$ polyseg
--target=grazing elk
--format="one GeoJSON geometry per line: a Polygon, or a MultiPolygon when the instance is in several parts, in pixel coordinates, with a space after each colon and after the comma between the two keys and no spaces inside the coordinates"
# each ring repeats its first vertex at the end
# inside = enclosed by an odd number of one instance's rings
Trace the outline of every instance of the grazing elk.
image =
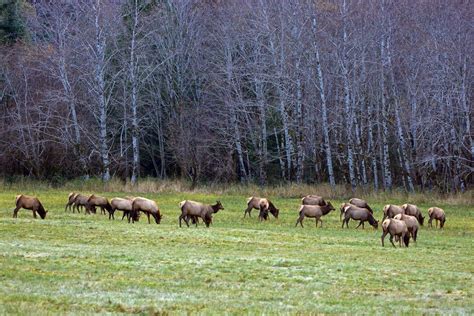
{"type": "Polygon", "coordinates": [[[68,196],[68,201],[65,207],[65,211],[67,211],[69,208],[69,211],[71,211],[71,207],[74,213],[74,209],[72,207],[74,203],[75,199],[78,194],[73,192],[70,192],[68,196]]]}
{"type": "Polygon", "coordinates": [[[133,199],[132,206],[132,210],[131,214],[132,222],[138,221],[140,211],[147,215],[149,225],[150,223],[150,215],[152,215],[155,220],[156,224],[160,224],[161,220],[163,216],[160,213],[160,211],[155,201],[145,198],[141,197],[137,197],[133,199]]]}
{"type": "Polygon", "coordinates": [[[46,216],[48,211],[44,209],[43,205],[41,203],[38,198],[24,195],[17,195],[16,198],[15,202],[16,206],[13,212],[13,218],[17,218],[17,214],[20,208],[21,209],[22,208],[33,211],[33,218],[37,218],[36,212],[40,215],[41,219],[45,219],[46,216]]]}
{"type": "Polygon", "coordinates": [[[422,215],[421,211],[416,205],[410,204],[405,204],[400,207],[404,210],[404,214],[410,215],[415,217],[418,221],[421,226],[423,226],[424,221],[424,217],[422,215]]]}
{"type": "Polygon", "coordinates": [[[395,219],[404,221],[407,226],[408,231],[414,242],[416,242],[417,237],[417,233],[419,229],[419,224],[418,219],[414,216],[403,214],[398,214],[393,218],[395,219]]]}
{"type": "Polygon", "coordinates": [[[438,220],[440,223],[440,229],[443,228],[445,223],[446,219],[445,211],[443,209],[436,207],[432,207],[428,209],[428,213],[430,218],[428,221],[428,222],[431,228],[432,226],[432,222],[434,218],[436,221],[436,227],[438,227],[438,220]]]}
{"type": "Polygon", "coordinates": [[[358,227],[357,225],[356,229],[360,226],[364,227],[364,222],[368,221],[370,225],[374,227],[376,230],[378,227],[378,222],[374,217],[372,213],[367,209],[358,207],[354,205],[350,204],[349,205],[344,207],[344,219],[342,223],[342,229],[344,226],[344,224],[346,224],[346,228],[348,228],[348,223],[350,219],[356,220],[360,221],[358,227]]]}
{"type": "MultiPolygon", "coordinates": [[[[79,214],[80,213],[80,209],[81,207],[86,209],[86,212],[89,212],[86,207],[87,206],[87,202],[90,197],[90,196],[83,195],[81,194],[77,194],[74,200],[72,209],[74,213],[75,208],[79,214]]],[[[96,210],[94,206],[92,209],[91,209],[93,213],[96,213],[96,210]]]]}
{"type": "Polygon", "coordinates": [[[409,244],[409,239],[410,237],[407,226],[405,222],[401,220],[391,218],[387,218],[389,219],[384,220],[382,224],[383,233],[381,237],[382,246],[384,246],[384,239],[387,234],[390,234],[390,241],[394,247],[396,247],[393,241],[393,237],[397,237],[399,242],[400,247],[402,247],[402,239],[407,248],[409,244]]]}
{"type": "MultiPolygon", "coordinates": [[[[244,219],[246,216],[248,212],[250,218],[251,216],[251,212],[253,209],[257,209],[261,212],[259,214],[259,219],[262,212],[261,207],[261,201],[265,199],[268,203],[268,207],[265,207],[265,202],[263,203],[264,209],[263,213],[270,211],[271,214],[276,218],[278,218],[279,210],[273,204],[270,200],[264,198],[256,197],[252,197],[254,196],[247,198],[247,208],[244,212],[244,219]]],[[[269,216],[265,216],[267,217],[266,220],[269,216]]]]}
{"type": "Polygon", "coordinates": [[[362,199],[356,198],[351,198],[349,201],[349,203],[356,206],[360,208],[364,208],[368,210],[369,212],[373,214],[373,211],[366,201],[362,199]]]}
{"type": "Polygon", "coordinates": [[[114,214],[116,210],[123,211],[123,212],[122,221],[126,215],[128,220],[130,219],[130,215],[132,211],[133,198],[115,198],[111,199],[110,204],[112,208],[112,214],[114,214]]]}
{"type": "Polygon", "coordinates": [[[95,209],[96,207],[100,207],[101,211],[105,214],[106,209],[109,214],[109,219],[114,219],[114,212],[107,198],[99,196],[97,196],[93,194],[94,195],[91,195],[87,201],[86,205],[86,209],[88,212],[92,212],[91,211],[95,213],[95,209]]]}
{"type": "Polygon", "coordinates": [[[328,214],[330,211],[335,210],[331,203],[327,202],[329,203],[323,206],[315,205],[301,205],[299,211],[299,216],[296,222],[295,227],[297,227],[298,223],[303,227],[302,223],[305,217],[314,218],[315,218],[316,226],[316,228],[319,220],[321,223],[320,227],[322,227],[322,222],[321,217],[328,214]]]}
{"type": "Polygon", "coordinates": [[[179,226],[181,227],[182,222],[183,218],[189,228],[189,219],[193,217],[199,217],[203,220],[207,228],[212,222],[212,214],[216,213],[220,210],[225,210],[220,201],[216,201],[216,204],[212,205],[209,205],[189,200],[184,200],[179,203],[179,207],[181,208],[182,213],[179,217],[179,226]]]}
{"type": "Polygon", "coordinates": [[[308,195],[304,197],[301,200],[302,205],[314,205],[323,206],[327,205],[327,204],[323,197],[315,195],[308,195]]]}
{"type": "Polygon", "coordinates": [[[342,220],[345,210],[345,208],[352,205],[351,203],[345,202],[341,204],[340,207],[340,220],[342,220]]]}
{"type": "Polygon", "coordinates": [[[387,218],[393,218],[395,215],[400,214],[404,214],[404,209],[403,209],[400,207],[395,205],[387,204],[389,205],[385,205],[383,209],[383,213],[384,215],[382,221],[383,221],[387,218]]]}
{"type": "Polygon", "coordinates": [[[270,200],[264,198],[260,200],[259,207],[259,220],[261,221],[266,220],[268,219],[268,215],[269,211],[275,218],[278,218],[279,212],[279,211],[270,200]]]}

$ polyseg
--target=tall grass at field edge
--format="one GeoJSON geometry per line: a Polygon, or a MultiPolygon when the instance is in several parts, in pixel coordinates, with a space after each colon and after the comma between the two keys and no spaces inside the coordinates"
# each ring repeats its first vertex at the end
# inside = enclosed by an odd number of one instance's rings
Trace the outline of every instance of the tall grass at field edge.
{"type": "Polygon", "coordinates": [[[125,182],[117,178],[113,178],[108,182],[104,182],[99,178],[79,179],[58,181],[54,183],[32,179],[25,177],[16,177],[12,179],[0,179],[0,190],[15,190],[19,193],[24,191],[55,190],[81,192],[98,192],[149,193],[200,193],[205,194],[257,196],[289,198],[300,198],[309,194],[316,194],[329,199],[347,200],[353,197],[357,197],[380,203],[387,201],[397,201],[401,203],[428,204],[474,205],[474,189],[463,192],[451,193],[443,193],[436,191],[415,192],[410,193],[401,188],[397,188],[390,191],[375,191],[372,186],[360,187],[353,191],[347,185],[337,185],[333,188],[328,184],[307,184],[285,183],[262,187],[252,183],[245,184],[213,183],[202,184],[192,189],[189,181],[178,179],[167,179],[145,178],[139,180],[137,184],[133,185],[129,182],[125,182]]]}

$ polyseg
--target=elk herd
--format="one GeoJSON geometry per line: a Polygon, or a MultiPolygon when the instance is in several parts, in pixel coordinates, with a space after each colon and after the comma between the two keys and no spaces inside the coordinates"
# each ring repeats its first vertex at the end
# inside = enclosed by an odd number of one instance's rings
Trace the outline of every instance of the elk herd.
{"type": "MultiPolygon", "coordinates": [[[[150,225],[150,215],[155,220],[156,224],[160,224],[162,217],[159,207],[155,201],[142,197],[135,197],[113,198],[109,201],[106,197],[94,195],[86,195],[71,192],[64,210],[80,213],[82,209],[86,214],[97,213],[98,207],[102,214],[108,214],[108,219],[115,219],[114,215],[115,211],[123,211],[122,220],[126,217],[129,223],[139,222],[141,212],[146,215],[150,225]]],[[[381,242],[383,247],[385,237],[390,234],[389,241],[395,247],[394,239],[401,246],[408,247],[410,238],[416,243],[418,230],[424,224],[424,217],[421,211],[415,204],[405,204],[401,206],[389,204],[383,207],[382,230],[381,242]]],[[[189,221],[197,226],[200,218],[208,228],[212,222],[213,214],[225,209],[219,200],[213,205],[211,205],[189,200],[184,200],[178,203],[181,213],[178,218],[179,226],[181,226],[183,220],[189,228],[189,221]]],[[[374,215],[374,211],[365,200],[354,198],[340,205],[340,219],[342,223],[342,228],[348,228],[348,224],[351,219],[359,222],[356,229],[368,222],[373,228],[377,229],[379,224],[374,215]]],[[[319,221],[322,228],[322,217],[336,210],[330,201],[326,201],[323,197],[315,195],[309,195],[302,198],[297,217],[295,228],[299,224],[303,228],[303,221],[306,217],[315,219],[316,228],[319,221]]],[[[251,218],[251,211],[255,209],[259,210],[258,221],[265,221],[269,219],[269,213],[277,219],[280,211],[269,199],[251,196],[247,200],[247,207],[244,211],[244,219],[248,214],[251,218]]],[[[17,195],[15,201],[16,206],[12,214],[15,219],[20,208],[31,210],[35,219],[38,214],[44,220],[48,212],[43,206],[38,198],[25,195],[17,195]]],[[[446,217],[444,210],[438,207],[432,207],[428,209],[429,224],[430,228],[434,219],[436,227],[444,228],[446,217]]]]}

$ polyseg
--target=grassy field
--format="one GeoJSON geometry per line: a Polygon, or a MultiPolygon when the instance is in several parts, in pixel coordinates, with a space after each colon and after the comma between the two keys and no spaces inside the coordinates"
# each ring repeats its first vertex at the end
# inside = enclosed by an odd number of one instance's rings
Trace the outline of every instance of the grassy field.
{"type": "MultiPolygon", "coordinates": [[[[6,189],[0,192],[0,314],[113,313],[206,313],[217,314],[292,313],[437,313],[474,314],[474,246],[474,202],[464,203],[439,204],[446,210],[447,220],[445,230],[421,228],[418,243],[407,248],[392,248],[387,237],[385,249],[380,244],[381,229],[375,230],[367,225],[365,230],[355,230],[356,223],[350,222],[350,229],[341,229],[338,209],[324,218],[323,228],[315,228],[314,221],[306,219],[304,229],[295,227],[299,198],[273,198],[274,203],[280,208],[280,218],[261,223],[257,221],[258,212],[254,209],[252,218],[243,218],[246,196],[242,194],[211,195],[203,193],[177,193],[141,194],[157,201],[164,216],[161,225],[148,224],[145,217],[133,225],[120,220],[110,221],[103,215],[74,214],[63,211],[68,192],[50,189],[29,190],[21,193],[37,195],[49,211],[46,220],[33,219],[31,211],[21,210],[18,219],[11,218],[17,189],[6,189]],[[215,215],[213,226],[207,230],[202,224],[197,228],[178,227],[178,202],[185,198],[208,202],[220,199],[226,209],[215,215]]],[[[375,203],[368,199],[376,210],[376,218],[381,219],[382,202],[375,203]]],[[[105,192],[106,197],[122,196],[126,193],[105,192]]],[[[408,201],[394,199],[383,202],[396,204],[408,201]]],[[[419,204],[425,214],[429,204],[419,204]]],[[[333,205],[343,201],[332,199],[333,205]]]]}

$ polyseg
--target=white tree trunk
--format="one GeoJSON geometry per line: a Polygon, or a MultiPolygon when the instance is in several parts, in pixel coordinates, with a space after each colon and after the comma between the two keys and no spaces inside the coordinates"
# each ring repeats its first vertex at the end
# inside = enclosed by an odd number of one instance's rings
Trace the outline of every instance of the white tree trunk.
{"type": "Polygon", "coordinates": [[[348,73],[348,67],[347,44],[346,15],[347,14],[346,1],[344,0],[343,3],[343,45],[342,60],[340,61],[340,65],[342,69],[343,84],[344,90],[344,105],[346,124],[345,124],[347,151],[348,157],[349,177],[351,185],[353,191],[356,187],[356,181],[354,169],[353,144],[352,134],[353,124],[354,119],[353,116],[353,109],[351,109],[350,95],[350,91],[348,73]]]}
{"type": "Polygon", "coordinates": [[[132,134],[132,151],[133,155],[132,164],[132,168],[131,183],[134,184],[136,183],[139,175],[139,132],[138,128],[137,107],[137,87],[138,83],[137,74],[136,47],[136,34],[139,21],[139,12],[137,0],[135,0],[134,4],[132,17],[133,21],[130,48],[130,55],[129,72],[131,88],[131,112],[132,134]]]}
{"type": "Polygon", "coordinates": [[[267,128],[266,119],[266,105],[263,90],[263,84],[261,80],[255,77],[255,86],[258,108],[259,108],[260,122],[260,139],[261,137],[260,145],[259,180],[262,187],[266,182],[266,170],[268,162],[267,128]]]}
{"type": "Polygon", "coordinates": [[[297,125],[296,123],[297,129],[297,133],[298,137],[297,142],[297,160],[296,179],[297,183],[301,183],[303,179],[304,165],[304,150],[303,146],[304,138],[303,140],[304,135],[303,131],[304,127],[303,113],[302,104],[302,90],[300,74],[300,59],[298,58],[296,62],[297,81],[296,82],[296,97],[297,125]]]}
{"type": "Polygon", "coordinates": [[[100,10],[100,0],[96,0],[95,8],[95,21],[96,41],[95,45],[96,50],[95,67],[96,65],[95,76],[98,102],[99,116],[99,149],[102,162],[102,177],[103,181],[110,181],[109,161],[107,139],[107,111],[106,106],[105,83],[105,54],[106,44],[104,34],[99,22],[101,13],[100,10]]]}
{"type": "Polygon", "coordinates": [[[405,138],[403,133],[402,124],[400,116],[400,105],[398,95],[395,84],[395,80],[393,71],[393,67],[391,58],[390,43],[390,36],[389,36],[386,43],[387,47],[386,57],[387,59],[387,65],[389,69],[391,90],[392,95],[394,100],[395,114],[396,123],[397,129],[397,135],[399,143],[400,160],[405,172],[408,189],[412,193],[414,190],[414,186],[411,174],[410,164],[408,160],[407,150],[406,145],[405,138]]]}
{"type": "Polygon", "coordinates": [[[326,157],[326,161],[328,172],[330,185],[334,187],[335,185],[335,180],[333,168],[331,148],[330,145],[329,129],[328,120],[327,107],[324,87],[324,83],[322,70],[320,62],[319,49],[316,38],[316,34],[317,28],[316,19],[314,16],[312,20],[313,38],[313,47],[315,51],[316,66],[317,68],[318,84],[321,101],[322,111],[322,124],[324,140],[324,146],[326,157]]]}

